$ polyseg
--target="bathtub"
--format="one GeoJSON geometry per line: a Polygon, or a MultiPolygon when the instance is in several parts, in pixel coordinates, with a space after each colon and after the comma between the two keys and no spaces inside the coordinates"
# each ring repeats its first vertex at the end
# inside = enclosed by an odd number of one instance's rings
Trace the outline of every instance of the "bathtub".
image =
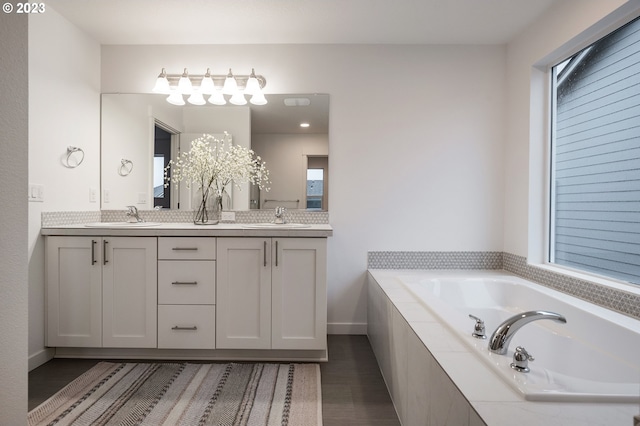
{"type": "Polygon", "coordinates": [[[434,275],[399,274],[396,279],[413,295],[480,359],[506,383],[520,393],[525,400],[538,401],[640,403],[640,321],[599,307],[581,300],[513,276],[497,273],[484,275],[480,278],[469,275],[454,278],[434,275]],[[529,310],[545,310],[559,313],[568,320],[563,324],[548,320],[535,321],[524,326],[512,338],[507,355],[499,355],[488,351],[488,340],[498,325],[511,316],[529,310]],[[530,373],[521,373],[510,368],[516,346],[523,346],[536,359],[529,362],[530,373]],[[485,321],[487,340],[482,340],[472,337],[475,321],[469,318],[470,313],[485,321]]]}

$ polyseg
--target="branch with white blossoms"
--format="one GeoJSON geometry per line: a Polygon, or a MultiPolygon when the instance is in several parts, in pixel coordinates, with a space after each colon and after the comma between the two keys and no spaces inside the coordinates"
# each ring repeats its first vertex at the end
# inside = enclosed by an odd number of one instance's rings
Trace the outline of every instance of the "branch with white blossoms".
{"type": "Polygon", "coordinates": [[[193,184],[204,191],[214,189],[217,195],[221,194],[228,184],[233,184],[240,190],[243,183],[250,183],[262,189],[269,192],[269,172],[264,161],[251,150],[237,145],[232,144],[231,136],[225,131],[224,139],[219,139],[209,134],[203,134],[203,136],[192,141],[190,150],[180,153],[175,160],[171,160],[164,173],[166,187],[172,182],[176,185],[181,182],[185,182],[188,189],[193,184]]]}

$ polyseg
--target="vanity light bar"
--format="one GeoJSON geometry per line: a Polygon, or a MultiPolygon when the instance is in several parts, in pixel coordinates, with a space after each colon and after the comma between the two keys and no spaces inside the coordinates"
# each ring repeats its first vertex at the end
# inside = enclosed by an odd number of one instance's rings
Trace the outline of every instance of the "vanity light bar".
{"type": "Polygon", "coordinates": [[[266,80],[264,76],[255,74],[254,70],[248,75],[234,75],[230,68],[228,74],[216,75],[210,73],[210,69],[204,74],[189,74],[187,68],[180,74],[167,74],[164,67],[156,80],[153,92],[168,95],[167,102],[177,105],[185,105],[183,95],[189,95],[188,102],[195,105],[202,105],[206,103],[204,96],[210,96],[208,102],[217,105],[224,105],[227,101],[223,95],[231,96],[229,101],[236,105],[243,105],[247,103],[244,95],[251,95],[250,102],[255,105],[263,105],[267,103],[262,90],[266,85],[266,80]]]}

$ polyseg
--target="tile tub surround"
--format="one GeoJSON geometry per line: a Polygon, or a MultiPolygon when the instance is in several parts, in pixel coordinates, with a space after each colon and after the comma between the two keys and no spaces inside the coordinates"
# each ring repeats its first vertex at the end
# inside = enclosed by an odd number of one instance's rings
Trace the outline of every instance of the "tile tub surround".
{"type": "MultiPolygon", "coordinates": [[[[564,426],[593,425],[624,426],[631,425],[640,408],[639,404],[534,402],[526,401],[489,369],[443,324],[397,280],[398,271],[370,270],[368,274],[368,336],[402,423],[406,425],[438,425],[442,424],[479,425],[504,425],[517,424],[525,426],[551,425],[564,426]]],[[[460,271],[438,271],[439,275],[456,276],[460,271]]],[[[402,275],[421,274],[426,272],[403,270],[402,275]]],[[[495,273],[495,271],[476,271],[478,275],[495,273]]]]}
{"type": "MultiPolygon", "coordinates": [[[[79,211],[43,212],[41,218],[41,227],[49,227],[97,222],[113,222],[126,221],[126,210],[79,211]]],[[[189,210],[171,210],[167,209],[157,210],[139,210],[140,216],[149,222],[174,223],[191,223],[193,219],[193,212],[189,210]]],[[[285,216],[288,222],[310,224],[329,224],[329,213],[325,211],[321,212],[301,210],[287,210],[285,216]]],[[[235,211],[236,221],[227,223],[261,223],[273,221],[274,215],[273,210],[248,210],[244,211],[235,211]]]]}
{"type": "Polygon", "coordinates": [[[618,312],[636,319],[640,319],[640,294],[630,292],[598,284],[594,282],[573,277],[528,264],[525,257],[503,252],[479,252],[475,251],[445,252],[377,251],[368,253],[368,269],[372,270],[383,269],[458,269],[462,270],[475,269],[502,269],[528,280],[551,288],[608,309],[618,312]]]}

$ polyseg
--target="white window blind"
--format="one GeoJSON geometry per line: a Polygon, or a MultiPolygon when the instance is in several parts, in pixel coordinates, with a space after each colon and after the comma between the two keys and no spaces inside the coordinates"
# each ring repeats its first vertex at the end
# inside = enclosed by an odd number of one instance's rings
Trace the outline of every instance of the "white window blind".
{"type": "Polygon", "coordinates": [[[556,263],[634,283],[640,283],[640,20],[636,19],[554,68],[554,103],[552,149],[552,207],[550,261],[556,263]]]}

